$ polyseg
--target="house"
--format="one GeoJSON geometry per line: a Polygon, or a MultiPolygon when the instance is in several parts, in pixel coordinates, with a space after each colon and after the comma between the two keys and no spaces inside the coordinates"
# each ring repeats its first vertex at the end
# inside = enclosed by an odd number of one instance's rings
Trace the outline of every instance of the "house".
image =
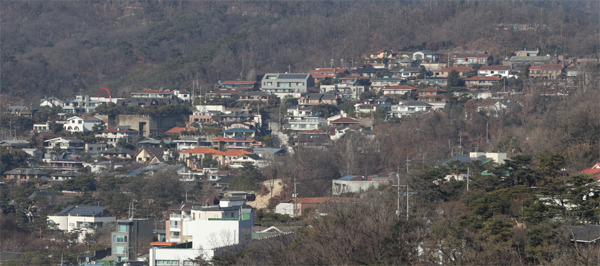
{"type": "Polygon", "coordinates": [[[439,77],[428,77],[420,80],[416,80],[416,84],[420,85],[429,86],[438,86],[443,87],[447,86],[448,82],[448,80],[447,78],[439,77]]]}
{"type": "Polygon", "coordinates": [[[513,77],[511,74],[512,67],[511,66],[503,65],[489,65],[491,66],[484,65],[486,66],[481,66],[479,70],[477,72],[479,76],[498,76],[506,78],[513,77]]]}
{"type": "Polygon", "coordinates": [[[359,193],[372,188],[376,188],[390,184],[397,179],[391,176],[386,177],[370,176],[355,176],[351,175],[349,176],[345,176],[335,180],[332,180],[332,195],[336,196],[348,193],[359,193]]]}
{"type": "Polygon", "coordinates": [[[181,102],[190,102],[192,101],[191,97],[191,93],[189,91],[185,90],[174,90],[173,93],[174,96],[178,98],[181,102]]]}
{"type": "Polygon", "coordinates": [[[33,126],[33,130],[37,132],[49,132],[50,130],[50,126],[49,122],[45,122],[47,123],[34,123],[33,126]]]}
{"type": "Polygon", "coordinates": [[[559,64],[543,64],[545,65],[541,65],[531,66],[529,69],[529,76],[534,78],[555,79],[559,78],[562,74],[563,66],[559,64]]]}
{"type": "Polygon", "coordinates": [[[9,149],[7,150],[19,149],[27,147],[30,145],[30,142],[26,140],[0,140],[0,148],[9,149]]]}
{"type": "Polygon", "coordinates": [[[79,206],[69,205],[59,212],[53,215],[49,215],[48,218],[49,222],[59,230],[70,233],[73,232],[77,233],[78,237],[78,242],[82,243],[87,234],[93,234],[96,228],[101,227],[107,223],[116,221],[116,217],[107,214],[105,206],[79,206]]]}
{"type": "Polygon", "coordinates": [[[16,168],[11,170],[4,172],[4,178],[8,180],[14,180],[19,184],[30,181],[30,180],[37,179],[48,176],[48,173],[44,171],[31,168],[16,168]]]}
{"type": "Polygon", "coordinates": [[[310,208],[314,210],[318,213],[325,213],[324,210],[326,210],[326,205],[331,202],[346,202],[352,200],[348,198],[330,197],[307,197],[303,198],[291,199],[285,202],[280,203],[276,206],[275,211],[276,213],[290,215],[288,216],[295,217],[301,215],[306,209],[310,208]],[[293,208],[295,204],[296,208],[293,208]]]}
{"type": "Polygon", "coordinates": [[[238,100],[241,93],[240,91],[225,89],[220,89],[218,90],[212,91],[207,93],[207,96],[210,98],[233,99],[234,100],[238,100]]]}
{"type": "Polygon", "coordinates": [[[474,71],[474,69],[469,67],[463,66],[455,66],[453,67],[449,67],[434,71],[433,74],[435,77],[439,77],[448,78],[449,74],[453,71],[459,72],[458,73],[461,78],[462,77],[466,77],[468,73],[474,71]]]}
{"type": "Polygon", "coordinates": [[[110,159],[123,159],[127,160],[132,159],[136,155],[136,151],[128,149],[117,147],[113,148],[107,149],[106,150],[99,152],[99,155],[105,158],[110,159]]]}
{"type": "Polygon", "coordinates": [[[598,162],[590,168],[583,170],[579,171],[578,173],[582,174],[589,175],[593,176],[596,180],[600,180],[600,162],[598,162]]]}
{"type": "Polygon", "coordinates": [[[437,62],[441,60],[442,56],[442,54],[433,51],[425,50],[421,50],[423,51],[418,51],[414,53],[413,53],[412,57],[413,61],[416,60],[428,62],[437,62]]]}
{"type": "Polygon", "coordinates": [[[406,66],[408,67],[404,67],[397,70],[391,71],[393,72],[395,77],[404,80],[417,77],[423,70],[421,67],[416,67],[406,66]]]}
{"type": "Polygon", "coordinates": [[[111,251],[112,249],[111,256],[116,262],[136,261],[140,253],[145,253],[145,250],[139,250],[139,248],[147,246],[153,241],[154,221],[149,219],[130,218],[128,219],[122,219],[116,221],[115,231],[111,232],[111,251]]]}
{"type": "Polygon", "coordinates": [[[26,106],[9,106],[7,109],[8,111],[11,115],[27,117],[32,117],[33,115],[33,110],[30,108],[26,106]]]}
{"type": "Polygon", "coordinates": [[[343,85],[349,86],[360,85],[362,85],[358,83],[369,83],[370,79],[371,78],[360,75],[356,74],[353,74],[346,76],[339,79],[340,80],[340,84],[343,85]]]}
{"type": "Polygon", "coordinates": [[[314,86],[314,80],[309,73],[266,73],[261,82],[261,90],[267,93],[276,95],[277,97],[281,99],[287,96],[297,98],[308,91],[308,88],[314,86]]]}
{"type": "Polygon", "coordinates": [[[331,80],[335,79],[335,76],[329,75],[330,74],[314,73],[310,73],[310,74],[314,80],[315,83],[320,83],[324,81],[331,80]]]}
{"type": "Polygon", "coordinates": [[[289,117],[303,117],[312,116],[312,110],[311,106],[299,106],[295,105],[297,106],[292,106],[286,110],[289,117]]]}
{"type": "Polygon", "coordinates": [[[143,89],[145,90],[136,91],[131,93],[130,96],[132,98],[171,98],[174,94],[173,92],[168,89],[161,89],[157,90],[147,89],[143,89]]]}
{"type": "Polygon", "coordinates": [[[162,248],[154,247],[150,249],[149,258],[149,266],[170,264],[175,265],[192,265],[192,260],[200,256],[207,260],[212,259],[215,255],[223,253],[225,247],[232,248],[238,245],[242,247],[250,241],[254,219],[252,211],[244,205],[235,205],[244,201],[222,199],[219,203],[219,210],[215,207],[197,209],[197,214],[206,213],[206,218],[190,219],[179,226],[183,227],[180,235],[186,242],[186,244],[175,247],[162,248]],[[235,217],[209,218],[211,216],[226,216],[230,214],[235,217]],[[185,233],[184,237],[181,233],[185,233]]]}
{"type": "Polygon", "coordinates": [[[417,97],[419,101],[430,102],[439,102],[444,101],[444,97],[446,92],[448,92],[446,90],[435,87],[429,87],[422,89],[420,89],[416,92],[418,93],[417,97]]]}
{"type": "Polygon", "coordinates": [[[501,63],[504,65],[508,65],[512,66],[513,69],[519,69],[526,65],[537,65],[548,64],[552,63],[556,61],[554,57],[548,55],[546,56],[513,56],[508,59],[510,60],[506,60],[501,63]]]}
{"type": "Polygon", "coordinates": [[[465,83],[468,89],[469,88],[489,88],[494,86],[498,84],[501,80],[501,78],[497,76],[472,76],[474,77],[467,78],[465,79],[465,83]]]}
{"type": "Polygon", "coordinates": [[[76,114],[93,113],[96,107],[104,103],[112,102],[116,102],[117,99],[98,97],[91,97],[88,95],[76,95],[75,99],[66,100],[62,106],[63,112],[69,114],[76,114]]]}
{"type": "Polygon", "coordinates": [[[44,141],[44,147],[48,150],[57,148],[62,150],[73,151],[84,150],[85,146],[84,142],[76,138],[72,137],[58,137],[56,138],[55,138],[44,141]]]}
{"type": "Polygon", "coordinates": [[[372,79],[371,85],[371,89],[377,92],[381,90],[390,86],[397,86],[402,84],[405,80],[406,79],[400,78],[396,78],[385,77],[381,78],[376,78],[372,79]]]}
{"type": "Polygon", "coordinates": [[[220,83],[221,87],[226,89],[228,90],[245,91],[249,91],[257,89],[257,85],[259,84],[255,81],[235,81],[227,80],[229,81],[224,81],[220,83]]]}
{"type": "Polygon", "coordinates": [[[327,104],[332,105],[336,105],[336,106],[340,103],[340,99],[336,96],[331,94],[313,93],[309,93],[300,97],[298,100],[298,105],[301,106],[307,106],[327,104]]]}
{"type": "Polygon", "coordinates": [[[426,112],[432,109],[432,105],[425,102],[413,101],[409,101],[411,102],[401,102],[397,105],[393,105],[391,106],[390,117],[396,117],[400,118],[404,116],[410,115],[417,112],[426,112]]]}
{"type": "Polygon", "coordinates": [[[28,154],[30,157],[35,158],[41,158],[44,154],[45,153],[41,150],[37,148],[22,148],[21,150],[28,154]]]}
{"type": "Polygon", "coordinates": [[[477,64],[482,65],[486,65],[493,62],[493,56],[489,54],[485,53],[482,54],[478,53],[461,53],[459,54],[455,54],[453,57],[453,65],[456,66],[465,66],[477,64]]]}
{"type": "Polygon", "coordinates": [[[296,146],[300,147],[304,147],[320,149],[325,150],[332,143],[331,139],[328,134],[324,131],[320,129],[314,130],[307,130],[298,132],[296,140],[296,146]]]}
{"type": "Polygon", "coordinates": [[[435,166],[447,166],[449,163],[457,161],[458,162],[470,163],[476,161],[485,163],[491,161],[493,161],[499,164],[503,164],[508,157],[506,153],[498,152],[495,153],[491,152],[472,152],[468,155],[460,154],[462,155],[456,155],[452,158],[446,159],[435,164],[435,166]]]}
{"type": "Polygon", "coordinates": [[[359,121],[356,119],[348,117],[343,117],[330,121],[330,123],[333,127],[340,128],[359,125],[359,121]]]}
{"type": "Polygon", "coordinates": [[[379,107],[379,104],[370,102],[364,102],[362,103],[358,103],[354,105],[356,113],[371,113],[376,112],[379,107]]]}
{"type": "Polygon", "coordinates": [[[329,93],[337,95],[341,95],[342,99],[349,99],[353,100],[358,99],[360,95],[364,92],[368,91],[369,86],[363,85],[356,85],[338,84],[333,85],[320,85],[320,93],[329,93]]]}
{"type": "Polygon", "coordinates": [[[334,77],[338,75],[348,73],[348,72],[347,68],[344,68],[337,67],[333,68],[316,68],[312,70],[309,71],[310,74],[318,73],[321,74],[329,75],[334,77]]]}
{"type": "Polygon", "coordinates": [[[129,142],[140,135],[138,131],[130,128],[130,126],[118,126],[120,127],[104,129],[101,133],[95,136],[98,137],[105,138],[108,144],[114,147],[122,139],[127,142],[129,142]]]}
{"type": "Polygon", "coordinates": [[[191,212],[193,204],[193,202],[186,202],[182,203],[173,205],[168,208],[168,218],[165,222],[166,242],[173,242],[177,243],[184,242],[188,242],[189,239],[186,240],[183,236],[184,236],[183,228],[183,224],[192,220],[191,212]]]}
{"type": "Polygon", "coordinates": [[[398,85],[396,86],[390,86],[382,89],[383,93],[383,95],[388,96],[402,96],[407,95],[410,99],[418,89],[415,87],[407,85],[398,85]]]}
{"type": "Polygon", "coordinates": [[[163,162],[168,160],[168,157],[166,151],[159,147],[153,148],[147,147],[145,147],[141,149],[134,155],[135,161],[135,162],[139,163],[150,164],[159,162],[163,162]]]}
{"type": "Polygon", "coordinates": [[[234,127],[236,128],[232,128],[224,130],[224,133],[223,137],[226,138],[231,138],[246,137],[253,138],[255,135],[255,131],[252,129],[245,128],[241,127],[234,127]]]}
{"type": "Polygon", "coordinates": [[[87,142],[89,143],[85,143],[85,149],[84,149],[86,153],[95,154],[104,151],[108,149],[108,145],[109,144],[100,142],[98,143],[91,143],[87,142]]]}
{"type": "Polygon", "coordinates": [[[211,146],[215,149],[219,150],[232,149],[248,149],[258,147],[262,147],[262,142],[249,138],[243,137],[239,137],[237,138],[218,138],[211,140],[211,146]]]}
{"type": "Polygon", "coordinates": [[[515,54],[516,56],[520,56],[535,57],[539,56],[540,51],[538,50],[540,49],[533,50],[529,50],[523,49],[525,50],[516,51],[515,54]]]}
{"type": "Polygon", "coordinates": [[[93,131],[95,126],[102,126],[104,123],[104,121],[96,117],[90,116],[83,116],[79,115],[68,118],[66,122],[63,127],[68,131],[72,133],[77,133],[75,132],[83,133],[93,131]]]}
{"type": "Polygon", "coordinates": [[[297,131],[318,129],[324,126],[325,122],[325,120],[319,117],[296,117],[288,119],[289,129],[297,131]]]}
{"type": "Polygon", "coordinates": [[[239,95],[238,102],[247,103],[245,104],[266,105],[275,104],[279,102],[279,100],[276,95],[263,91],[246,91],[248,92],[244,92],[239,95]]]}
{"type": "Polygon", "coordinates": [[[42,107],[46,106],[51,108],[54,107],[58,106],[59,107],[64,107],[62,106],[66,103],[64,101],[53,96],[46,98],[40,100],[40,102],[39,106],[42,107]]]}
{"type": "Polygon", "coordinates": [[[583,226],[573,227],[571,237],[572,235],[571,241],[578,243],[587,244],[593,244],[597,243],[598,240],[600,240],[600,225],[587,225],[583,226]]]}

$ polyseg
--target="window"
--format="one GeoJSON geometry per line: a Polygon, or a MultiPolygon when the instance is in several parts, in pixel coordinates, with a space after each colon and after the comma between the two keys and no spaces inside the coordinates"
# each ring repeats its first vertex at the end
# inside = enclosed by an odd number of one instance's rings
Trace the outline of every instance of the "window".
{"type": "Polygon", "coordinates": [[[123,235],[113,235],[113,242],[115,242],[122,243],[127,242],[127,236],[123,235]]]}
{"type": "Polygon", "coordinates": [[[125,246],[115,246],[113,249],[113,254],[125,254],[125,246]]]}
{"type": "Polygon", "coordinates": [[[128,232],[128,225],[126,224],[119,224],[118,227],[118,232],[128,232]]]}
{"type": "Polygon", "coordinates": [[[157,260],[155,261],[156,265],[178,265],[179,261],[177,260],[157,260]]]}

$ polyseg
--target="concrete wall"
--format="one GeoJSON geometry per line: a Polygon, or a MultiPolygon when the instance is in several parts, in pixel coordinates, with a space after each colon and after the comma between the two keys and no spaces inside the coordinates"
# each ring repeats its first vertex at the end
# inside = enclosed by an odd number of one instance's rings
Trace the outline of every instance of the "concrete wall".
{"type": "Polygon", "coordinates": [[[160,116],[138,115],[118,115],[115,121],[111,123],[110,127],[123,126],[130,126],[132,129],[140,131],[140,135],[145,137],[149,137],[151,133],[163,133],[168,130],[176,126],[178,121],[179,122],[183,123],[187,122],[187,117],[184,115],[160,116]]]}

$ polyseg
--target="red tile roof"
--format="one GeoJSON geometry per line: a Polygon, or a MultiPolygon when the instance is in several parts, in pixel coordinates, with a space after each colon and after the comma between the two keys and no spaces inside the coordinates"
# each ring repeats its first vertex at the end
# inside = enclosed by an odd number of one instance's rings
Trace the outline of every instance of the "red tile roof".
{"type": "Polygon", "coordinates": [[[441,72],[451,72],[452,70],[456,70],[458,72],[464,72],[473,71],[474,69],[469,67],[461,66],[456,66],[454,67],[449,67],[439,70],[441,72]]]}
{"type": "Polygon", "coordinates": [[[543,64],[545,65],[540,65],[532,66],[531,65],[530,70],[534,69],[532,70],[562,70],[563,68],[563,66],[559,64],[543,64]]]}
{"type": "Polygon", "coordinates": [[[600,161],[590,168],[578,172],[581,174],[590,175],[596,176],[594,177],[598,180],[600,180],[600,161]]]}
{"type": "Polygon", "coordinates": [[[218,154],[221,152],[219,151],[211,148],[205,147],[197,147],[197,148],[185,150],[180,152],[180,153],[199,154],[218,154]]]}
{"type": "Polygon", "coordinates": [[[174,127],[165,132],[167,134],[179,134],[184,131],[192,131],[196,129],[192,127],[187,128],[185,127],[184,127],[174,127]]]}

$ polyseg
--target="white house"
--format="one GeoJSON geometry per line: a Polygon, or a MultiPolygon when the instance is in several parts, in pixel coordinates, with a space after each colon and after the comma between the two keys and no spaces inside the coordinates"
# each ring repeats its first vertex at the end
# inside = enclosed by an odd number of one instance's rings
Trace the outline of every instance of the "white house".
{"type": "Polygon", "coordinates": [[[52,149],[56,147],[60,148],[62,150],[67,150],[71,151],[76,150],[84,150],[85,146],[85,144],[83,141],[76,138],[70,137],[57,137],[59,138],[55,138],[44,141],[44,145],[46,149],[52,149]]]}
{"type": "Polygon", "coordinates": [[[300,97],[300,95],[307,92],[308,88],[314,86],[314,80],[312,76],[308,73],[266,73],[261,82],[261,90],[268,93],[273,94],[280,98],[285,98],[283,97],[290,96],[296,98],[300,97]]]}
{"type": "Polygon", "coordinates": [[[99,137],[106,138],[107,142],[109,145],[116,146],[116,145],[120,139],[124,139],[129,142],[131,140],[135,137],[139,136],[139,131],[137,130],[131,129],[130,126],[120,126],[116,128],[112,128],[104,129],[101,134],[97,134],[96,137],[99,137]]]}
{"type": "Polygon", "coordinates": [[[64,125],[64,129],[72,133],[78,132],[82,133],[92,131],[93,127],[97,125],[100,125],[104,124],[104,121],[98,118],[91,116],[74,116],[67,119],[67,121],[64,125]]]}
{"type": "Polygon", "coordinates": [[[288,123],[291,130],[312,130],[321,128],[325,124],[325,120],[319,117],[297,117],[295,118],[289,119],[288,123]]]}
{"type": "Polygon", "coordinates": [[[498,76],[507,78],[512,77],[514,76],[510,74],[512,69],[512,67],[511,66],[503,65],[493,65],[489,66],[481,66],[481,67],[478,71],[478,76],[498,76]]]}
{"type": "Polygon", "coordinates": [[[392,177],[362,176],[345,176],[336,180],[332,180],[332,195],[337,196],[346,193],[354,193],[363,191],[367,190],[371,188],[376,188],[383,185],[387,185],[396,179],[392,177]]]}
{"type": "Polygon", "coordinates": [[[396,117],[400,118],[404,116],[410,115],[417,112],[424,112],[428,111],[432,109],[432,105],[428,103],[415,101],[410,101],[412,102],[401,102],[397,105],[392,105],[391,107],[390,116],[392,117],[396,117]]]}
{"type": "Polygon", "coordinates": [[[149,257],[150,265],[192,265],[190,261],[200,256],[209,261],[214,255],[219,253],[219,248],[248,243],[251,238],[251,232],[254,221],[253,209],[248,206],[244,205],[245,201],[243,198],[223,198],[218,205],[208,206],[194,206],[191,213],[192,218],[181,225],[186,241],[191,242],[191,247],[185,248],[161,248],[155,247],[150,250],[149,257]]]}
{"type": "Polygon", "coordinates": [[[57,214],[51,215],[48,216],[49,222],[54,225],[58,229],[67,232],[78,232],[78,240],[81,244],[85,238],[85,234],[93,234],[96,228],[101,227],[107,223],[116,221],[116,217],[108,215],[105,213],[106,207],[102,206],[77,206],[69,205],[57,214]]]}

